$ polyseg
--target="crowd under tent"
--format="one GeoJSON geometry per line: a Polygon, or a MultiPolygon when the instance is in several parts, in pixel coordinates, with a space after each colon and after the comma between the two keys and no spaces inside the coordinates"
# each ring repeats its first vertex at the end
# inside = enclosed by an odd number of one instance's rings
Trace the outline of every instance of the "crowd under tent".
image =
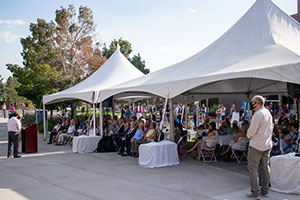
{"type": "Polygon", "coordinates": [[[147,75],[107,89],[100,92],[97,101],[100,102],[114,95],[126,95],[127,93],[139,95],[148,94],[153,94],[166,99],[170,99],[171,106],[174,101],[190,103],[200,99],[211,97],[227,97],[236,98],[242,100],[249,100],[253,95],[260,94],[266,95],[277,94],[284,94],[287,90],[287,83],[300,84],[300,24],[284,12],[269,0],[257,0],[251,8],[223,35],[213,43],[203,50],[191,57],[183,61],[147,75]]]}
{"type": "MultiPolygon", "coordinates": [[[[69,100],[75,100],[79,99],[87,102],[93,104],[94,112],[94,117],[93,115],[94,123],[96,120],[95,114],[96,106],[96,99],[101,91],[108,88],[126,81],[145,75],[127,60],[128,59],[120,52],[119,47],[117,49],[105,63],[96,71],[90,76],[86,79],[74,86],[60,92],[44,96],[43,97],[43,108],[45,111],[45,105],[64,101],[69,100]]],[[[100,106],[100,113],[102,113],[102,106],[100,106]]],[[[44,137],[46,137],[45,132],[44,133],[44,137]]],[[[100,114],[100,119],[102,116],[100,114]]],[[[95,127],[95,122],[93,126],[95,127]]]]}

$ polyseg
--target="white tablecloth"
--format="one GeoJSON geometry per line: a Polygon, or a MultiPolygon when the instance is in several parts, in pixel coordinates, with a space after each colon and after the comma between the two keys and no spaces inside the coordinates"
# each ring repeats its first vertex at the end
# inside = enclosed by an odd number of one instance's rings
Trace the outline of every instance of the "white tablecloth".
{"type": "Polygon", "coordinates": [[[74,153],[87,153],[92,152],[96,149],[101,138],[100,136],[78,136],[73,138],[73,147],[72,149],[74,153]]]}
{"type": "Polygon", "coordinates": [[[218,142],[217,143],[221,146],[225,145],[229,145],[232,139],[232,136],[230,135],[219,135],[218,138],[218,142]]]}
{"type": "Polygon", "coordinates": [[[271,173],[270,182],[271,180],[271,189],[278,192],[297,194],[299,194],[300,196],[300,157],[296,157],[294,153],[288,153],[290,154],[275,156],[270,159],[271,173]]]}
{"type": "Polygon", "coordinates": [[[162,167],[174,165],[178,165],[179,163],[178,159],[177,144],[173,142],[169,141],[163,141],[159,142],[153,142],[145,144],[140,145],[139,148],[139,165],[143,167],[149,168],[162,167]]]}

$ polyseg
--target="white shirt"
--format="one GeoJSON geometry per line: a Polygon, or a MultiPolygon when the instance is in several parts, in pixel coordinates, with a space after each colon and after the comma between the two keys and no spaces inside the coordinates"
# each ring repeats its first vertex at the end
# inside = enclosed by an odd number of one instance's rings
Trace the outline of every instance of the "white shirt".
{"type": "Polygon", "coordinates": [[[15,132],[19,133],[21,129],[21,124],[20,119],[19,121],[16,117],[12,117],[8,120],[7,124],[8,132],[15,132]]]}
{"type": "Polygon", "coordinates": [[[272,137],[273,127],[274,127],[271,113],[265,108],[261,108],[255,113],[253,117],[249,128],[247,132],[247,137],[249,138],[250,142],[250,146],[260,151],[265,151],[271,149],[273,145],[272,142],[272,137]]]}
{"type": "Polygon", "coordinates": [[[75,128],[74,124],[73,126],[69,126],[67,133],[69,134],[73,132],[75,128]]]}
{"type": "Polygon", "coordinates": [[[5,102],[2,106],[2,109],[5,110],[6,110],[6,106],[5,102]]]}

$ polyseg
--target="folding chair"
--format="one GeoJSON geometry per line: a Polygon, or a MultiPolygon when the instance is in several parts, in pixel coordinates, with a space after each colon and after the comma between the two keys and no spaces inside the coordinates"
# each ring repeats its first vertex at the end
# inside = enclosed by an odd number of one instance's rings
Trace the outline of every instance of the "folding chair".
{"type": "Polygon", "coordinates": [[[206,138],[203,143],[201,149],[201,157],[202,157],[204,162],[217,162],[216,155],[215,156],[215,151],[217,143],[217,137],[209,137],[211,138],[206,138]],[[204,145],[206,143],[215,143],[215,145],[213,147],[209,148],[205,148],[204,145]],[[208,158],[209,160],[205,159],[208,158]]]}
{"type": "Polygon", "coordinates": [[[247,137],[241,137],[237,140],[239,141],[234,145],[232,145],[231,149],[232,151],[231,158],[235,158],[236,159],[238,163],[242,163],[240,162],[245,158],[246,162],[247,160],[247,155],[248,143],[249,141],[247,137]],[[241,152],[241,155],[239,155],[238,156],[237,151],[241,152]]]}

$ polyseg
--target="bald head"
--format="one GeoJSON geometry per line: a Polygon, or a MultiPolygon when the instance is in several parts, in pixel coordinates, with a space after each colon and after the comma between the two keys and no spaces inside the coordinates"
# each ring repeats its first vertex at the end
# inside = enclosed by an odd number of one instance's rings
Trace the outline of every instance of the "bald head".
{"type": "Polygon", "coordinates": [[[256,102],[258,104],[262,107],[264,106],[265,102],[264,96],[263,98],[261,95],[257,95],[252,98],[252,102],[256,102]]]}

